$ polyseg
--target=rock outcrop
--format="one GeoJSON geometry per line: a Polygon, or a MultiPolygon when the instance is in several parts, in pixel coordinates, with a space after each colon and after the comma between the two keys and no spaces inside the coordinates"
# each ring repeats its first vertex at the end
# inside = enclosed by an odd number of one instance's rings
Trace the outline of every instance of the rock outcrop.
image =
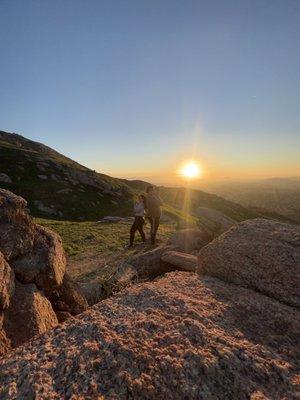
{"type": "Polygon", "coordinates": [[[216,277],[226,281],[250,288],[290,305],[300,307],[300,227],[264,219],[256,219],[243,222],[232,228],[209,244],[200,251],[198,258],[199,265],[197,269],[199,273],[216,277]]]}
{"type": "Polygon", "coordinates": [[[151,250],[136,255],[124,261],[120,262],[105,281],[80,283],[80,288],[88,302],[90,306],[109,297],[130,285],[147,280],[151,280],[160,277],[169,272],[178,270],[191,271],[196,271],[197,267],[197,258],[195,255],[174,251],[174,246],[168,245],[164,246],[159,246],[151,250]]]}
{"type": "Polygon", "coordinates": [[[36,230],[35,240],[30,252],[12,261],[11,265],[19,281],[23,283],[36,283],[39,288],[50,292],[53,288],[62,284],[66,266],[66,260],[62,245],[61,239],[56,233],[45,228],[37,225],[36,230]]]}
{"type": "Polygon", "coordinates": [[[189,228],[185,229],[179,230],[174,233],[169,240],[169,244],[174,246],[180,250],[189,253],[194,252],[199,250],[213,239],[213,236],[203,229],[199,228],[189,228]]]}
{"type": "Polygon", "coordinates": [[[17,196],[11,192],[0,188],[0,251],[8,261],[28,252],[32,247],[35,236],[35,229],[33,223],[29,217],[26,209],[27,205],[26,201],[19,196],[17,196]]]}
{"type": "Polygon", "coordinates": [[[0,398],[4,400],[32,398],[49,399],[166,399],[182,400],[217,399],[253,400],[264,399],[297,399],[297,392],[299,311],[256,292],[209,277],[201,277],[194,273],[174,272],[154,282],[136,285],[119,294],[96,305],[76,318],[72,319],[21,347],[0,361],[0,398]]]}
{"type": "Polygon", "coordinates": [[[49,292],[48,296],[55,310],[59,312],[67,312],[72,315],[76,315],[84,311],[87,307],[87,302],[84,296],[80,291],[78,287],[71,279],[66,273],[65,275],[62,284],[56,287],[52,288],[51,292],[49,292]]]}
{"type": "Polygon", "coordinates": [[[159,246],[153,249],[141,254],[132,257],[128,262],[131,265],[135,268],[137,272],[137,276],[141,279],[149,279],[159,276],[163,275],[164,273],[172,271],[174,269],[170,269],[162,265],[161,260],[162,255],[167,251],[175,249],[173,246],[166,246],[162,245],[164,246],[159,246]]]}
{"type": "Polygon", "coordinates": [[[162,255],[161,260],[161,264],[165,267],[167,267],[172,270],[183,270],[188,271],[195,272],[197,268],[197,257],[191,254],[182,253],[177,251],[167,251],[162,255]]]}
{"type": "Polygon", "coordinates": [[[216,237],[229,229],[237,223],[235,221],[221,212],[212,208],[202,207],[197,208],[197,214],[199,218],[199,222],[202,228],[206,230],[210,234],[216,237]]]}
{"type": "Polygon", "coordinates": [[[12,183],[12,179],[6,174],[4,173],[0,173],[0,182],[8,183],[12,183]]]}
{"type": "Polygon", "coordinates": [[[0,355],[1,357],[11,349],[11,343],[6,334],[6,333],[3,328],[3,323],[4,317],[3,312],[0,311],[0,355]]]}
{"type": "Polygon", "coordinates": [[[30,339],[34,336],[45,332],[49,329],[57,325],[58,321],[55,313],[50,303],[42,292],[37,289],[36,285],[32,284],[23,284],[17,283],[15,292],[12,298],[10,308],[4,312],[4,323],[3,327],[13,346],[16,347],[30,339]]]}
{"type": "MultiPolygon", "coordinates": [[[[69,314],[75,315],[87,309],[87,303],[76,287],[65,275],[66,261],[60,237],[56,233],[35,224],[28,214],[26,200],[6,190],[0,189],[0,339],[1,355],[11,348],[17,346],[37,335],[57,325],[58,321],[56,314],[62,311],[56,304],[64,304],[69,314]]],[[[65,319],[67,315],[58,315],[60,320],[65,319]]]]}

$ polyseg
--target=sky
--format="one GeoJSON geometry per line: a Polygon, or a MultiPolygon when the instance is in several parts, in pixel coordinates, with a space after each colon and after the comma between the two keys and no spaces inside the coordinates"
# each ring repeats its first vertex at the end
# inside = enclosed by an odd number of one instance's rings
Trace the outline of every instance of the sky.
{"type": "Polygon", "coordinates": [[[172,183],[177,179],[176,171],[183,161],[193,158],[200,162],[206,179],[257,178],[300,175],[300,0],[294,0],[150,0],[47,0],[0,0],[0,130],[18,133],[50,146],[90,168],[113,176],[143,179],[155,182],[172,183]]]}

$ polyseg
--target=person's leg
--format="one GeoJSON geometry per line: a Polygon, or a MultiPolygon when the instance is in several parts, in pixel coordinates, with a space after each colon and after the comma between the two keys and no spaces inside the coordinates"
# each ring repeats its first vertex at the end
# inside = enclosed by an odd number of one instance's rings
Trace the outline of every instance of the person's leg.
{"type": "Polygon", "coordinates": [[[151,230],[150,229],[151,235],[150,235],[151,237],[151,243],[154,244],[155,244],[155,218],[153,217],[149,217],[150,224],[151,230]]]}
{"type": "Polygon", "coordinates": [[[146,241],[145,234],[143,230],[144,220],[141,216],[139,219],[138,229],[141,236],[143,242],[145,242],[146,241]]]}
{"type": "Polygon", "coordinates": [[[160,221],[160,217],[155,217],[153,223],[153,240],[154,244],[153,242],[154,245],[156,241],[156,237],[160,221]]]}
{"type": "Polygon", "coordinates": [[[138,228],[137,227],[138,223],[137,225],[137,219],[135,216],[135,219],[131,227],[130,232],[130,246],[132,246],[133,245],[135,233],[138,228]]]}

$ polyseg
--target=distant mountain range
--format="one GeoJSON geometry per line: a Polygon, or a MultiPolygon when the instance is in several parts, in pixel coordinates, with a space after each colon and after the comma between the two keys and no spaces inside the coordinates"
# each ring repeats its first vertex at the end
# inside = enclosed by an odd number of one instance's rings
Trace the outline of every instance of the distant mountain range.
{"type": "Polygon", "coordinates": [[[231,201],[236,202],[256,212],[266,213],[271,212],[283,215],[289,219],[296,221],[300,223],[300,177],[289,177],[287,178],[271,178],[267,179],[232,182],[223,182],[211,183],[204,186],[209,192],[219,195],[231,201]]]}
{"type": "MultiPolygon", "coordinates": [[[[57,219],[74,220],[96,220],[108,215],[128,216],[132,214],[132,200],[135,194],[144,190],[149,183],[142,181],[132,181],[111,177],[92,170],[68,158],[43,144],[35,142],[17,134],[0,131],[0,186],[24,197],[28,202],[31,212],[35,216],[57,219]]],[[[198,211],[200,207],[211,209],[223,214],[234,221],[239,221],[263,215],[279,219],[287,219],[276,213],[270,212],[263,213],[249,209],[224,198],[198,190],[191,190],[188,194],[189,207],[186,209],[187,193],[185,188],[174,188],[160,187],[161,195],[165,202],[165,214],[176,219],[184,219],[187,211],[192,219],[197,219],[199,215],[198,211]]]]}

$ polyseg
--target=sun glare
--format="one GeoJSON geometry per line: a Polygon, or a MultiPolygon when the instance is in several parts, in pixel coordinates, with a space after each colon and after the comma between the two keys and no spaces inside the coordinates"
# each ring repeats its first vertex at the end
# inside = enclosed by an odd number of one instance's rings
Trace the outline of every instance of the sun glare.
{"type": "Polygon", "coordinates": [[[201,169],[198,163],[194,161],[187,161],[180,170],[180,175],[186,178],[190,179],[194,179],[201,176],[201,169]]]}

